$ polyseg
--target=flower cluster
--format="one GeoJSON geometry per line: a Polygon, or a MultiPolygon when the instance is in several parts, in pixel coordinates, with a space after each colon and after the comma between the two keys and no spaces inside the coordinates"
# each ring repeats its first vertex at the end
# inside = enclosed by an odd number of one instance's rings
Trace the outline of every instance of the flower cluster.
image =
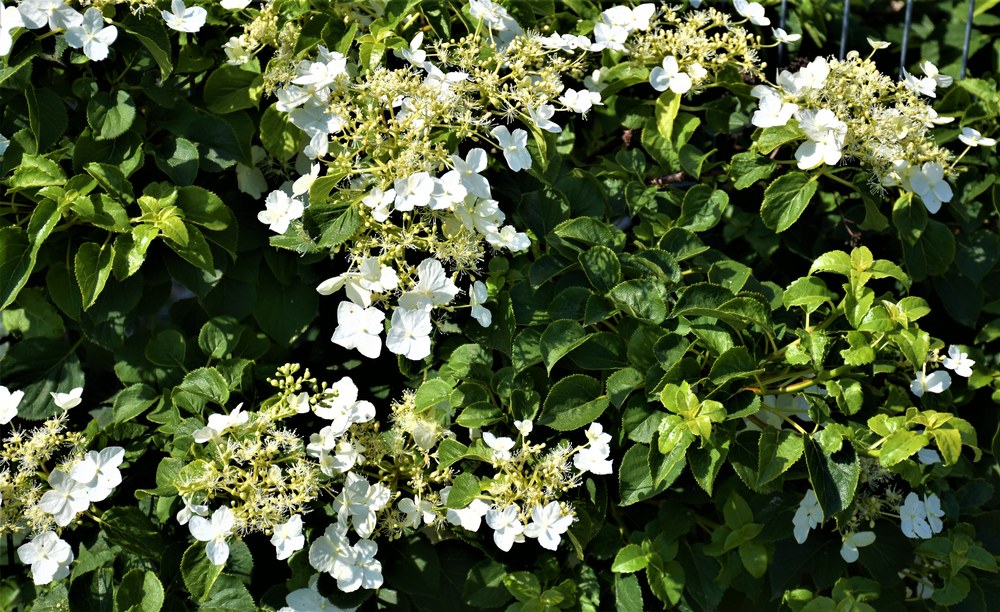
{"type": "Polygon", "coordinates": [[[972,376],[972,367],[976,362],[969,358],[967,353],[961,351],[958,346],[950,345],[947,356],[939,359],[945,370],[937,370],[928,374],[925,367],[916,373],[916,377],[910,382],[910,391],[918,397],[922,397],[925,393],[941,393],[949,389],[953,381],[947,370],[953,371],[956,375],[967,378],[972,376]]]}
{"type": "Polygon", "coordinates": [[[62,0],[23,0],[15,7],[5,7],[0,1],[0,56],[9,55],[13,42],[12,31],[19,28],[34,30],[46,27],[61,38],[69,47],[82,50],[85,56],[93,61],[100,61],[108,58],[110,46],[117,38],[118,30],[116,26],[107,24],[107,20],[99,8],[91,6],[81,13],[62,0]]]}
{"type": "Polygon", "coordinates": [[[930,212],[937,212],[943,203],[951,199],[953,192],[946,179],[951,175],[950,152],[934,143],[929,133],[931,127],[952,121],[947,117],[940,117],[919,95],[933,95],[933,86],[950,84],[951,79],[938,74],[933,66],[925,62],[924,71],[938,75],[920,87],[913,86],[912,77],[898,82],[879,72],[872,60],[852,51],[844,61],[819,57],[796,71],[782,70],[775,84],[763,84],[753,87],[752,94],[760,102],[750,121],[759,128],[783,127],[792,119],[805,138],[798,146],[794,155],[800,170],[836,165],[844,158],[856,159],[873,174],[872,184],[880,189],[896,185],[918,196],[930,212]]]}

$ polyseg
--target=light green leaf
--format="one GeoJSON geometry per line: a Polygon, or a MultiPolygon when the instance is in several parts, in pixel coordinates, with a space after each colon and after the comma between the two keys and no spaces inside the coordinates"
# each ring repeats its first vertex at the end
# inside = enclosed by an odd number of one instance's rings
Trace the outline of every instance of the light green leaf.
{"type": "Polygon", "coordinates": [[[39,155],[24,154],[8,182],[11,189],[19,189],[55,185],[60,186],[65,184],[67,180],[66,174],[57,162],[39,155]]]}
{"type": "Polygon", "coordinates": [[[815,176],[811,176],[800,172],[792,172],[780,177],[771,183],[765,191],[761,211],[761,217],[766,227],[780,233],[786,230],[796,222],[803,212],[816,191],[818,184],[815,176]]]}
{"type": "Polygon", "coordinates": [[[628,544],[618,551],[612,564],[612,572],[617,573],[633,573],[640,570],[645,569],[649,561],[647,553],[638,544],[628,544]]]}
{"type": "Polygon", "coordinates": [[[465,472],[456,477],[452,483],[452,487],[448,495],[446,507],[453,509],[462,509],[467,507],[480,494],[480,486],[478,478],[472,474],[465,472]]]}
{"type": "Polygon", "coordinates": [[[106,285],[111,272],[114,258],[114,247],[110,244],[101,245],[91,242],[87,242],[80,246],[74,259],[74,268],[77,281],[83,300],[83,307],[85,311],[94,304],[106,285]]]}

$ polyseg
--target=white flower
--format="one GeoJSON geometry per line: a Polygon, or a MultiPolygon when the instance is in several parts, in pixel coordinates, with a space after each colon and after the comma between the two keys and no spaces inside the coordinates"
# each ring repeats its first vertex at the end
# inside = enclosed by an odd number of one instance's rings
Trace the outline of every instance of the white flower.
{"type": "Polygon", "coordinates": [[[286,606],[279,609],[278,612],[321,612],[325,610],[332,612],[353,612],[356,608],[345,609],[335,606],[326,598],[321,595],[318,590],[318,582],[319,574],[315,574],[309,578],[308,587],[295,590],[286,595],[286,606]]]}
{"type": "Polygon", "coordinates": [[[519,518],[518,506],[510,505],[501,510],[494,508],[489,509],[485,517],[487,525],[494,530],[494,543],[505,552],[510,550],[514,542],[524,540],[523,535],[525,528],[519,518]]]}
{"type": "Polygon", "coordinates": [[[973,147],[979,146],[988,147],[994,146],[996,144],[996,140],[992,138],[984,137],[977,130],[967,127],[962,128],[962,133],[958,136],[959,140],[968,146],[973,147]]]}
{"type": "Polygon", "coordinates": [[[423,32],[418,32],[409,43],[408,48],[397,51],[396,54],[406,60],[414,66],[421,67],[427,60],[426,52],[420,48],[423,41],[423,32]]]}
{"type": "Polygon", "coordinates": [[[949,201],[954,195],[951,187],[944,177],[944,171],[941,165],[935,162],[924,162],[921,167],[911,166],[908,170],[908,179],[910,187],[921,199],[929,212],[933,214],[939,211],[943,203],[949,201]]]}
{"type": "Polygon", "coordinates": [[[584,116],[594,105],[604,105],[601,101],[601,94],[584,89],[578,90],[570,89],[566,89],[563,95],[559,97],[559,101],[569,109],[584,116]]]}
{"type": "Polygon", "coordinates": [[[955,345],[949,345],[948,356],[943,359],[942,364],[945,368],[952,370],[958,375],[967,378],[972,375],[972,367],[976,362],[968,358],[968,354],[961,351],[959,347],[955,345]]]}
{"type": "Polygon", "coordinates": [[[940,73],[935,65],[929,61],[925,61],[920,64],[921,71],[923,71],[927,78],[933,79],[938,87],[949,87],[953,82],[953,77],[946,75],[940,73]]]}
{"type": "Polygon", "coordinates": [[[301,176],[292,183],[292,196],[297,196],[308,195],[310,188],[319,176],[321,167],[320,163],[316,162],[311,164],[309,173],[301,176]]]}
{"type": "Polygon", "coordinates": [[[35,536],[31,541],[20,546],[17,550],[20,561],[25,564],[30,564],[33,581],[37,585],[43,585],[69,576],[69,566],[74,559],[74,554],[70,545],[52,531],[45,531],[35,536]]]}
{"type": "Polygon", "coordinates": [[[652,87],[658,91],[665,91],[668,89],[674,93],[680,95],[689,91],[692,86],[692,79],[688,74],[679,70],[679,66],[675,57],[671,55],[663,58],[661,66],[655,67],[651,70],[649,80],[652,87]]]}
{"type": "Polygon", "coordinates": [[[415,207],[423,207],[428,206],[433,195],[435,184],[433,180],[427,172],[418,172],[403,179],[398,179],[394,182],[395,200],[395,210],[410,211],[415,207]]]}
{"type": "Polygon", "coordinates": [[[917,453],[917,459],[921,464],[928,465],[932,465],[941,462],[941,457],[939,453],[932,449],[922,448],[917,453]]]}
{"type": "Polygon", "coordinates": [[[598,475],[605,475],[613,473],[613,462],[609,459],[610,451],[610,446],[588,446],[578,450],[573,457],[573,465],[582,473],[589,472],[598,475]]]}
{"type": "Polygon", "coordinates": [[[532,164],[532,159],[526,148],[527,138],[527,132],[519,128],[511,132],[504,126],[496,126],[490,133],[498,142],[499,146],[510,169],[516,172],[531,168],[532,164]]]}
{"type": "Polygon", "coordinates": [[[515,427],[523,437],[527,437],[533,429],[533,425],[532,420],[526,419],[524,420],[515,420],[513,423],[515,427]]]}
{"type": "Polygon", "coordinates": [[[412,528],[416,529],[420,527],[421,523],[429,525],[435,521],[436,515],[433,511],[434,506],[430,501],[421,499],[418,494],[412,498],[403,498],[397,504],[400,511],[406,514],[403,524],[412,528]]]}
{"type": "Polygon", "coordinates": [[[770,20],[765,15],[765,11],[762,5],[756,2],[749,2],[746,0],[734,0],[733,5],[734,9],[742,16],[750,20],[754,24],[760,26],[766,26],[770,25],[770,20]]]}
{"type": "Polygon", "coordinates": [[[646,3],[633,8],[623,5],[616,6],[603,11],[600,16],[601,22],[609,25],[621,27],[629,33],[638,30],[648,30],[650,26],[650,20],[655,13],[656,9],[655,5],[651,3],[646,3]]]}
{"type": "Polygon", "coordinates": [[[372,293],[382,293],[396,288],[398,281],[398,277],[394,269],[388,266],[382,266],[377,256],[364,258],[357,272],[348,272],[326,280],[317,287],[317,292],[323,295],[329,295],[344,287],[348,298],[354,303],[361,307],[366,308],[370,306],[372,301],[372,293]]]}
{"type": "Polygon", "coordinates": [[[935,494],[925,495],[924,496],[924,503],[926,519],[930,528],[933,533],[940,533],[943,528],[943,522],[940,520],[946,515],[940,505],[940,499],[935,494]]]}
{"type": "Polygon", "coordinates": [[[536,505],[531,509],[531,522],[524,528],[524,536],[532,538],[536,538],[542,547],[553,551],[557,549],[562,534],[566,532],[574,520],[572,515],[564,515],[561,507],[558,502],[553,501],[544,506],[536,505]]]}
{"type": "Polygon", "coordinates": [[[200,443],[206,442],[220,435],[229,428],[240,426],[248,422],[249,418],[249,413],[242,411],[242,402],[230,414],[218,413],[212,414],[208,417],[207,426],[201,429],[197,430],[192,434],[195,442],[200,443]]]}
{"type": "Polygon", "coordinates": [[[83,387],[75,387],[67,393],[54,392],[50,392],[54,402],[60,409],[68,410],[77,406],[81,403],[83,387]]]}
{"type": "Polygon", "coordinates": [[[588,428],[585,433],[590,444],[597,446],[608,446],[612,440],[611,436],[603,431],[603,426],[598,422],[593,422],[588,428]]]}
{"type": "Polygon", "coordinates": [[[288,521],[282,524],[275,525],[273,529],[273,534],[270,540],[271,544],[275,546],[276,550],[277,560],[283,560],[288,558],[295,552],[304,547],[305,539],[302,533],[302,516],[297,514],[290,517],[288,521]]]}
{"type": "Polygon", "coordinates": [[[795,540],[800,544],[804,543],[808,536],[810,529],[815,528],[824,521],[824,517],[823,512],[819,504],[816,496],[814,490],[810,489],[805,495],[801,501],[793,518],[793,532],[795,540]]]}
{"type": "Polygon", "coordinates": [[[480,281],[475,281],[472,286],[470,293],[470,304],[472,315],[482,327],[489,327],[492,322],[492,316],[491,311],[482,305],[488,298],[488,293],[486,285],[480,281]]]}
{"type": "Polygon", "coordinates": [[[380,355],[382,346],[381,336],[385,314],[375,306],[363,308],[351,302],[343,301],[338,306],[337,314],[338,326],[331,338],[332,342],[348,349],[356,349],[364,356],[373,359],[380,355]]]}
{"type": "Polygon", "coordinates": [[[64,35],[68,44],[74,48],[82,48],[85,55],[92,61],[101,61],[109,55],[109,46],[117,39],[118,29],[112,25],[106,25],[102,12],[98,8],[91,7],[84,13],[81,25],[68,28],[64,35]]]}
{"type": "Polygon", "coordinates": [[[794,74],[782,70],[778,77],[778,85],[790,95],[797,96],[811,90],[822,89],[831,69],[825,57],[818,57],[794,74]]]}
{"type": "Polygon", "coordinates": [[[18,413],[18,406],[24,396],[24,392],[19,390],[11,392],[7,387],[0,385],[0,425],[7,425],[18,413]]]}
{"type": "Polygon", "coordinates": [[[250,4],[251,0],[223,0],[219,3],[222,7],[228,10],[237,10],[246,8],[250,4]]]}
{"type": "Polygon", "coordinates": [[[901,529],[904,535],[910,538],[917,539],[928,539],[932,537],[933,532],[927,518],[927,508],[924,502],[914,492],[910,492],[904,500],[904,504],[900,507],[899,512],[901,523],[901,529]]]}
{"type": "Polygon", "coordinates": [[[358,389],[350,377],[345,376],[330,387],[324,389],[323,399],[314,406],[316,416],[331,421],[330,426],[337,437],[341,435],[353,424],[369,421],[375,417],[375,409],[371,402],[364,400],[358,400],[358,389]]]}
{"type": "Polygon", "coordinates": [[[301,217],[304,211],[304,205],[302,201],[281,190],[275,190],[268,195],[265,201],[265,210],[258,213],[258,220],[268,226],[270,230],[278,234],[284,234],[292,221],[301,217]]]}
{"type": "Polygon", "coordinates": [[[338,580],[338,587],[341,587],[341,581],[347,582],[351,577],[356,555],[355,551],[346,536],[346,525],[338,522],[328,526],[324,534],[315,540],[310,547],[308,556],[311,566],[318,571],[327,573],[338,580]]]}
{"type": "Polygon", "coordinates": [[[776,39],[781,43],[787,44],[799,41],[801,38],[801,34],[791,34],[787,33],[784,29],[780,28],[774,28],[773,33],[776,39]]]}
{"type": "MultiPolygon", "coordinates": [[[[82,21],[83,16],[71,7],[63,0],[23,0],[16,9],[20,12],[24,27],[31,29],[41,28],[47,24],[51,30],[67,30],[71,27],[79,25],[82,21]]],[[[5,15],[1,18],[6,25],[8,18],[13,23],[12,15],[5,15]]]]}
{"type": "Polygon", "coordinates": [[[182,32],[195,33],[199,31],[204,24],[207,16],[207,10],[201,7],[186,7],[183,0],[172,0],[171,7],[171,11],[161,11],[161,15],[165,21],[165,25],[170,28],[182,32]]]}
{"type": "Polygon", "coordinates": [[[903,76],[902,84],[918,94],[930,97],[936,97],[937,80],[929,76],[921,78],[911,74],[904,69],[902,72],[903,76]]]}
{"type": "Polygon", "coordinates": [[[87,487],[73,479],[65,472],[59,469],[55,469],[50,474],[48,480],[51,490],[43,494],[37,506],[47,513],[53,515],[58,526],[64,527],[70,524],[76,515],[86,510],[90,505],[90,499],[87,487]]]}
{"type": "Polygon", "coordinates": [[[751,123],[755,126],[763,128],[784,126],[798,110],[798,105],[784,102],[781,95],[777,90],[765,85],[756,85],[750,93],[759,99],[758,108],[753,114],[751,123]]]}
{"type": "Polygon", "coordinates": [[[941,393],[948,389],[952,382],[950,375],[945,370],[937,370],[928,375],[922,371],[918,372],[916,377],[910,384],[910,389],[912,393],[918,397],[922,397],[926,392],[935,393],[941,393]]]}
{"type": "MultiPolygon", "coordinates": [[[[445,274],[444,268],[438,260],[431,258],[426,258],[417,266],[418,281],[414,287],[400,296],[398,303],[401,308],[413,310],[422,310],[447,304],[458,294],[459,289],[445,274]]],[[[392,320],[395,321],[395,313],[392,320]]]]}
{"type": "Polygon", "coordinates": [[[250,61],[252,56],[248,48],[250,43],[245,36],[243,35],[237,37],[230,37],[229,41],[223,45],[223,49],[227,57],[227,64],[232,65],[241,65],[250,61]]]}
{"type": "Polygon", "coordinates": [[[374,220],[380,223],[388,219],[391,212],[389,207],[394,201],[396,196],[395,192],[392,188],[384,192],[381,188],[375,187],[361,200],[363,204],[372,210],[372,216],[374,220]]]}
{"type": "Polygon", "coordinates": [[[485,150],[481,148],[474,148],[467,153],[464,161],[460,156],[453,154],[451,158],[454,169],[458,171],[463,185],[469,193],[483,199],[491,199],[491,192],[488,180],[479,174],[487,168],[487,158],[485,150]]]}
{"type": "Polygon", "coordinates": [[[493,459],[499,461],[509,460],[511,457],[511,451],[515,445],[515,441],[507,437],[498,437],[489,432],[483,432],[482,437],[485,444],[493,450],[493,459]]]}
{"type": "Polygon", "coordinates": [[[232,533],[235,526],[235,516],[229,507],[223,506],[213,512],[210,520],[199,516],[192,517],[188,525],[192,536],[200,541],[206,542],[206,554],[211,563],[215,565],[223,565],[229,557],[229,548],[227,539],[232,533]]]}
{"type": "Polygon", "coordinates": [[[251,149],[252,165],[247,165],[241,162],[237,162],[236,166],[237,184],[240,191],[249,195],[254,199],[260,199],[268,188],[268,184],[262,172],[257,164],[263,161],[267,156],[265,150],[261,147],[254,145],[251,149]]]}
{"type": "Polygon", "coordinates": [[[842,156],[842,149],[847,132],[847,125],[842,121],[829,109],[821,109],[817,111],[811,110],[805,110],[798,113],[799,127],[805,134],[808,140],[800,144],[794,155],[798,162],[798,169],[812,169],[824,164],[833,165],[839,162],[842,156]]]}
{"type": "Polygon", "coordinates": [[[612,25],[604,22],[600,22],[595,24],[593,31],[595,46],[597,50],[604,49],[608,49],[623,52],[627,51],[624,44],[630,34],[625,28],[619,25],[612,25]]]}
{"type": "Polygon", "coordinates": [[[512,252],[516,252],[525,250],[529,248],[531,244],[530,240],[524,232],[517,232],[513,226],[505,226],[498,231],[486,234],[486,239],[488,243],[497,248],[505,248],[512,252]]]}
{"type": "MultiPolygon", "coordinates": [[[[489,507],[483,500],[475,499],[466,508],[458,509],[453,509],[449,508],[446,513],[446,518],[452,525],[459,525],[472,532],[476,532],[480,528],[483,518],[489,511],[489,507]]],[[[447,504],[447,495],[442,490],[442,502],[447,504]]]]}
{"type": "Polygon", "coordinates": [[[561,126],[551,120],[555,112],[555,107],[549,104],[542,104],[535,108],[528,108],[528,115],[538,128],[553,133],[560,133],[562,130],[561,126]]]}
{"type": "Polygon", "coordinates": [[[432,327],[429,311],[423,308],[417,309],[409,309],[400,307],[394,311],[391,320],[391,325],[386,338],[386,347],[394,353],[415,361],[423,359],[429,355],[431,351],[430,335],[432,327]]]}
{"type": "Polygon", "coordinates": [[[186,525],[193,516],[208,516],[210,508],[205,504],[192,504],[190,500],[182,496],[181,498],[184,506],[176,515],[176,519],[180,525],[186,525]]]}
{"type": "Polygon", "coordinates": [[[845,562],[852,563],[856,561],[859,557],[859,548],[873,544],[876,538],[874,532],[870,531],[865,531],[861,532],[853,532],[849,534],[844,538],[840,553],[845,562]]]}
{"type": "Polygon", "coordinates": [[[374,531],[377,512],[383,508],[388,502],[391,494],[388,488],[380,483],[372,485],[363,477],[348,471],[342,491],[335,499],[333,506],[338,515],[338,520],[346,524],[349,518],[357,534],[363,538],[367,538],[374,531]]]}
{"type": "Polygon", "coordinates": [[[124,459],[124,448],[112,446],[104,449],[99,452],[89,451],[81,461],[74,465],[70,472],[71,478],[85,486],[91,503],[102,501],[110,495],[113,489],[121,483],[122,477],[118,467],[124,459]]]}
{"type": "Polygon", "coordinates": [[[352,565],[350,569],[350,575],[342,579],[338,579],[338,588],[346,592],[352,592],[361,587],[369,589],[376,589],[383,584],[382,568],[381,563],[374,558],[378,548],[376,542],[366,539],[361,539],[353,548],[354,552],[352,565]]]}
{"type": "Polygon", "coordinates": [[[891,44],[888,42],[878,40],[867,37],[867,41],[871,47],[875,50],[880,50],[888,48],[891,44]]]}

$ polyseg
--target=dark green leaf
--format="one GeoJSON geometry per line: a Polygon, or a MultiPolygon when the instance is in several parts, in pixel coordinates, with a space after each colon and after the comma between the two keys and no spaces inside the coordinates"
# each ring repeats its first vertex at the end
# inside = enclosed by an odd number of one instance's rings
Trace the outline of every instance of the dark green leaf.
{"type": "Polygon", "coordinates": [[[782,176],[771,183],[765,191],[761,211],[761,217],[766,227],[780,233],[786,230],[796,222],[803,212],[816,191],[818,184],[815,176],[810,176],[801,172],[793,172],[782,176]]]}
{"type": "Polygon", "coordinates": [[[560,431],[568,431],[580,428],[593,422],[602,414],[609,404],[608,396],[601,394],[601,383],[596,379],[580,374],[574,374],[562,379],[555,383],[544,401],[538,423],[560,431]]]}

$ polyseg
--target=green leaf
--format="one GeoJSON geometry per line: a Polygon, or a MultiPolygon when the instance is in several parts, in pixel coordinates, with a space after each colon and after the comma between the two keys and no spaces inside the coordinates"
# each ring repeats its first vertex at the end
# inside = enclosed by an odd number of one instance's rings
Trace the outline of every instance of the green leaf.
{"type": "Polygon", "coordinates": [[[899,430],[888,436],[879,450],[879,461],[885,467],[891,467],[915,454],[929,443],[929,436],[906,430],[899,430]]]}
{"type": "Polygon", "coordinates": [[[337,246],[345,242],[353,237],[361,226],[361,217],[355,205],[349,205],[343,213],[336,217],[334,221],[325,226],[317,242],[321,248],[329,249],[337,246]]]}
{"type": "Polygon", "coordinates": [[[783,474],[797,462],[804,452],[804,444],[802,436],[788,430],[769,429],[762,431],[759,442],[757,481],[758,486],[763,486],[783,474]]]}
{"type": "Polygon", "coordinates": [[[657,130],[660,136],[669,143],[672,139],[675,122],[680,108],[682,96],[667,89],[657,99],[655,106],[655,117],[657,130]]]}
{"type": "Polygon", "coordinates": [[[118,166],[95,162],[88,164],[84,167],[85,171],[96,180],[101,187],[112,197],[122,203],[130,203],[134,201],[132,186],[123,172],[118,166]]]}
{"type": "Polygon", "coordinates": [[[94,304],[105,287],[111,272],[114,255],[114,247],[110,244],[100,245],[92,242],[86,242],[80,246],[74,259],[74,269],[77,281],[83,300],[83,309],[87,310],[94,304]]]}
{"type": "Polygon", "coordinates": [[[0,228],[0,310],[8,307],[17,298],[18,294],[27,281],[34,264],[31,245],[25,232],[17,226],[0,228]]]}
{"type": "Polygon", "coordinates": [[[504,565],[492,560],[487,559],[476,564],[469,569],[462,595],[462,600],[468,605],[477,608],[496,608],[502,606],[511,600],[511,595],[503,583],[503,579],[508,573],[504,565]]]}
{"type": "Polygon", "coordinates": [[[681,215],[677,222],[678,225],[695,232],[706,231],[717,225],[729,204],[729,198],[725,191],[712,188],[706,185],[697,185],[688,190],[684,198],[681,215]]]}
{"type": "Polygon", "coordinates": [[[208,77],[205,83],[203,94],[203,98],[208,110],[219,115],[230,113],[239,110],[257,107],[263,88],[263,78],[260,74],[256,59],[250,63],[237,66],[225,64],[214,70],[208,77]]]}
{"type": "Polygon", "coordinates": [[[116,589],[115,598],[116,609],[131,612],[157,612],[162,608],[164,601],[164,588],[154,572],[135,568],[124,576],[116,589]]]}
{"type": "Polygon", "coordinates": [[[541,335],[539,347],[540,353],[547,370],[550,374],[555,364],[562,358],[581,345],[590,337],[581,325],[575,321],[567,319],[561,319],[550,324],[541,335]]]}
{"type": "Polygon", "coordinates": [[[752,151],[734,154],[731,161],[730,172],[736,190],[740,190],[748,188],[757,182],[769,178],[774,172],[777,167],[776,162],[752,151]]]}
{"type": "Polygon", "coordinates": [[[449,399],[452,392],[452,385],[441,379],[430,379],[421,384],[414,397],[414,412],[421,413],[442,404],[446,407],[450,405],[449,399]]]}
{"type": "Polygon", "coordinates": [[[37,151],[44,151],[56,143],[68,127],[68,114],[66,110],[66,105],[61,97],[51,89],[47,88],[36,89],[29,85],[24,90],[28,108],[31,131],[36,137],[37,151]]]}
{"type": "Polygon", "coordinates": [[[951,230],[941,222],[929,220],[924,231],[912,247],[905,242],[902,243],[904,259],[913,281],[918,282],[923,280],[929,276],[937,276],[945,273],[955,258],[955,237],[951,230]]]}
{"type": "Polygon", "coordinates": [[[8,182],[9,186],[13,189],[19,189],[54,185],[59,186],[64,185],[67,180],[66,174],[58,163],[45,157],[38,155],[24,154],[8,182]]]}
{"type": "Polygon", "coordinates": [[[754,142],[754,146],[761,155],[768,155],[776,148],[784,144],[801,139],[804,134],[797,126],[789,125],[779,126],[764,128],[754,142]]]}
{"type": "Polygon", "coordinates": [[[189,409],[199,414],[206,401],[214,403],[220,406],[225,406],[229,398],[229,388],[224,378],[215,368],[203,367],[192,371],[185,376],[181,384],[175,387],[172,392],[172,398],[175,404],[189,409]]]}
{"type": "Polygon", "coordinates": [[[174,183],[178,185],[191,185],[197,176],[200,156],[197,146],[188,139],[181,137],[171,138],[155,149],[154,160],[158,168],[174,183]]]}
{"type": "Polygon", "coordinates": [[[167,217],[172,220],[173,225],[159,225],[164,234],[164,243],[188,263],[210,274],[215,274],[214,258],[210,247],[205,239],[204,234],[196,227],[181,222],[179,217],[167,217]],[[168,227],[172,228],[176,233],[173,239],[167,232],[168,227]],[[186,232],[186,242],[181,242],[186,232]],[[179,228],[183,228],[183,232],[176,232],[179,228]]]}
{"type": "Polygon", "coordinates": [[[608,247],[597,245],[581,253],[578,258],[580,265],[591,284],[599,293],[606,294],[621,281],[621,265],[617,254],[608,247]]]}
{"type": "Polygon", "coordinates": [[[610,400],[617,408],[621,408],[630,393],[644,384],[645,380],[644,376],[636,369],[631,367],[627,367],[616,371],[609,376],[607,380],[607,394],[610,400]]]}
{"type": "Polygon", "coordinates": [[[796,222],[803,212],[816,191],[818,184],[815,176],[810,176],[801,172],[792,172],[780,177],[771,183],[765,191],[761,211],[761,217],[766,227],[780,233],[786,230],[796,222]]]}
{"type": "Polygon", "coordinates": [[[856,452],[850,443],[843,444],[839,450],[833,453],[827,453],[813,436],[804,440],[806,464],[810,480],[821,508],[825,517],[832,517],[848,508],[854,497],[860,475],[860,465],[856,452]]]}
{"type": "Polygon", "coordinates": [[[701,447],[689,448],[687,454],[688,465],[697,483],[707,494],[712,495],[714,482],[725,462],[731,443],[731,439],[713,440],[701,447]]]}
{"type": "Polygon", "coordinates": [[[150,54],[160,69],[160,78],[165,81],[173,69],[171,58],[172,53],[170,41],[162,20],[159,14],[145,13],[141,19],[132,15],[125,15],[120,23],[126,31],[140,41],[150,54]]]}
{"type": "Polygon", "coordinates": [[[667,307],[655,283],[650,280],[638,279],[623,282],[612,289],[609,295],[618,308],[631,316],[658,324],[663,322],[667,314],[667,307]]]}
{"type": "Polygon", "coordinates": [[[147,344],[145,348],[145,357],[152,363],[156,365],[175,368],[184,366],[186,351],[186,341],[184,336],[176,330],[168,329],[157,333],[147,344]]]}
{"type": "Polygon", "coordinates": [[[635,444],[627,450],[623,457],[618,471],[619,481],[620,505],[627,506],[652,497],[655,493],[653,485],[653,478],[649,463],[650,447],[642,444],[635,444]]]}
{"type": "Polygon", "coordinates": [[[609,404],[608,396],[601,394],[601,383],[596,379],[580,374],[574,374],[560,380],[553,385],[544,402],[538,423],[560,431],[571,431],[582,427],[593,422],[602,414],[609,404]]]}
{"type": "Polygon", "coordinates": [[[628,544],[618,551],[612,564],[612,572],[617,573],[633,573],[640,570],[645,569],[649,561],[647,553],[638,544],[628,544]]]}
{"type": "Polygon", "coordinates": [[[642,612],[645,610],[642,593],[638,578],[633,575],[616,575],[614,583],[615,603],[615,609],[621,612],[642,612]]]}
{"type": "Polygon", "coordinates": [[[87,120],[96,140],[108,140],[117,138],[129,130],[136,118],[136,105],[129,93],[123,90],[118,90],[113,96],[106,92],[99,92],[90,99],[87,106],[87,120]]]}
{"type": "Polygon", "coordinates": [[[100,524],[109,541],[140,557],[154,560],[158,562],[165,545],[163,538],[160,532],[143,511],[134,506],[111,507],[102,514],[100,524]]]}
{"type": "Polygon", "coordinates": [[[212,318],[204,324],[199,332],[198,339],[199,347],[206,356],[213,359],[223,359],[231,356],[238,344],[244,329],[234,317],[226,316],[212,318]]]}
{"type": "Polygon", "coordinates": [[[180,569],[184,584],[191,595],[196,601],[202,602],[206,600],[221,575],[225,565],[213,565],[207,557],[205,543],[197,542],[187,548],[182,557],[180,569]]]}
{"type": "Polygon", "coordinates": [[[264,112],[260,121],[260,140],[267,153],[278,161],[285,161],[291,158],[298,152],[301,135],[301,131],[289,121],[287,113],[277,111],[274,106],[270,106],[264,112]]]}
{"type": "Polygon", "coordinates": [[[177,194],[176,206],[183,211],[185,222],[197,225],[212,231],[223,231],[233,223],[233,216],[230,210],[216,194],[199,186],[186,186],[178,189],[177,194]]]}
{"type": "Polygon", "coordinates": [[[143,383],[139,383],[127,387],[121,390],[115,397],[112,410],[114,424],[121,424],[138,416],[155,403],[161,397],[153,388],[143,383]]]}
{"type": "Polygon", "coordinates": [[[709,377],[714,384],[721,385],[734,380],[750,378],[764,372],[764,368],[758,368],[756,362],[751,356],[746,348],[742,346],[736,346],[726,351],[716,360],[711,369],[709,377]]]}
{"type": "Polygon", "coordinates": [[[478,478],[472,474],[465,472],[456,477],[452,483],[452,488],[449,492],[446,507],[452,509],[462,509],[468,507],[472,502],[480,493],[480,486],[478,478]]]}
{"type": "Polygon", "coordinates": [[[832,304],[836,296],[828,288],[825,282],[818,278],[811,276],[799,278],[792,282],[782,295],[782,301],[785,308],[789,310],[793,307],[801,307],[807,313],[811,313],[826,302],[832,304]]]}

